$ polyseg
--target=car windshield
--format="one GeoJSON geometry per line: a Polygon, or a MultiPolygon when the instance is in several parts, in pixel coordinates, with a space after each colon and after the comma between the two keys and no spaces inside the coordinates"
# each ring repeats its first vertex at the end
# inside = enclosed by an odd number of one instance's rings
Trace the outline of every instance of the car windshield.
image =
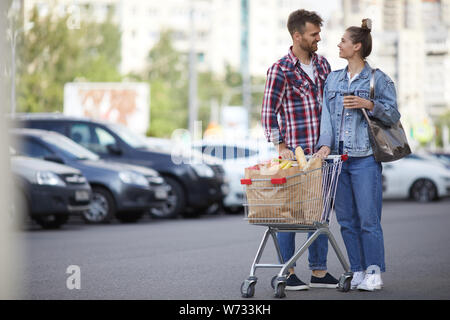
{"type": "Polygon", "coordinates": [[[70,139],[65,137],[65,136],[53,134],[49,134],[42,137],[43,140],[51,144],[59,150],[66,156],[72,159],[81,160],[98,160],[100,157],[80,145],[74,142],[70,139]]]}
{"type": "Polygon", "coordinates": [[[123,140],[132,147],[135,148],[147,148],[148,144],[144,136],[141,136],[125,127],[121,125],[115,124],[109,124],[108,127],[111,130],[115,133],[123,140]]]}

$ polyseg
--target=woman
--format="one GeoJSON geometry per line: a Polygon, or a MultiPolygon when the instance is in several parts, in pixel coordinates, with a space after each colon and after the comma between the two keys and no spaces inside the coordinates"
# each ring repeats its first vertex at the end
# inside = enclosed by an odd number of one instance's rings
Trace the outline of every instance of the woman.
{"type": "Polygon", "coordinates": [[[382,198],[382,164],[375,161],[369,140],[367,124],[360,109],[365,108],[369,115],[379,119],[387,125],[397,122],[401,118],[397,108],[395,87],[391,79],[378,68],[375,73],[375,92],[374,99],[370,100],[370,79],[372,75],[372,69],[365,59],[370,55],[372,48],[371,19],[364,19],[361,27],[348,27],[338,46],[340,57],[347,60],[348,64],[345,69],[331,72],[325,83],[320,135],[317,156],[322,158],[331,154],[346,154],[350,157],[343,165],[336,192],[335,207],[337,220],[341,227],[341,232],[347,251],[353,276],[350,288],[371,291],[382,288],[381,272],[385,272],[384,244],[381,224],[382,198]]]}

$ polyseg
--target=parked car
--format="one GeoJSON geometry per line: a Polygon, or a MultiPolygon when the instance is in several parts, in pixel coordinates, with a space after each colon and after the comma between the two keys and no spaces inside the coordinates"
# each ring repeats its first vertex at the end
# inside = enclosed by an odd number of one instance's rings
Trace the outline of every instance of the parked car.
{"type": "Polygon", "coordinates": [[[17,147],[20,152],[28,156],[65,164],[80,170],[85,176],[92,188],[93,195],[91,206],[83,215],[86,221],[91,223],[108,222],[114,217],[123,222],[136,222],[153,206],[164,206],[168,195],[168,189],[163,180],[156,171],[147,168],[118,163],[103,161],[96,155],[64,136],[56,132],[33,129],[14,129],[10,132],[18,141],[17,147]]]}
{"type": "Polygon", "coordinates": [[[188,159],[179,163],[174,162],[170,153],[148,143],[144,136],[138,135],[122,125],[81,118],[70,117],[59,114],[23,114],[16,116],[14,125],[24,127],[56,131],[65,135],[103,158],[118,162],[134,164],[155,169],[162,175],[171,188],[169,193],[167,205],[160,210],[153,210],[153,215],[169,218],[177,217],[178,215],[191,216],[203,213],[213,204],[220,203],[227,193],[228,187],[224,179],[224,171],[220,164],[208,163],[191,163],[188,159]]]}
{"type": "Polygon", "coordinates": [[[206,155],[215,157],[223,161],[223,166],[230,187],[230,191],[223,201],[223,206],[226,211],[232,213],[240,212],[242,210],[244,198],[243,189],[240,181],[244,178],[245,168],[278,157],[278,153],[272,144],[264,140],[245,140],[241,141],[227,140],[204,140],[193,142],[192,148],[206,155]]]}
{"type": "Polygon", "coordinates": [[[383,199],[404,198],[410,198],[419,202],[429,202],[450,195],[450,170],[446,169],[444,165],[436,161],[424,158],[416,154],[412,154],[402,159],[397,161],[387,163],[383,163],[383,199]]]}
{"type": "Polygon", "coordinates": [[[68,166],[48,161],[41,160],[13,154],[11,157],[11,166],[12,176],[14,183],[14,200],[12,203],[11,213],[13,222],[17,224],[25,223],[27,215],[43,228],[48,229],[58,228],[67,222],[70,215],[77,215],[89,209],[92,193],[91,188],[86,179],[80,171],[68,166]]]}
{"type": "Polygon", "coordinates": [[[440,160],[445,164],[448,169],[450,169],[450,153],[440,152],[432,152],[431,155],[440,160]]]}

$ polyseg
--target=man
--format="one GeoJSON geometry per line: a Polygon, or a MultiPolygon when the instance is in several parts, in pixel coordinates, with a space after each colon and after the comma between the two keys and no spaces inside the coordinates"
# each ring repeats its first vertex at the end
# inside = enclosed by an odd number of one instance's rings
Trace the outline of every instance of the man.
{"type": "MultiPolygon", "coordinates": [[[[306,154],[314,154],[320,131],[319,121],[321,116],[323,88],[327,77],[331,71],[331,67],[325,58],[316,54],[323,20],[316,13],[303,10],[298,10],[291,13],[288,19],[287,26],[293,41],[288,54],[279,60],[268,70],[261,116],[266,138],[276,146],[279,154],[282,158],[293,159],[295,147],[301,146],[306,154]]],[[[327,272],[327,265],[328,239],[326,235],[321,235],[309,246],[309,267],[312,271],[310,287],[336,288],[338,281],[327,272]]],[[[295,250],[295,232],[279,232],[277,236],[283,258],[286,263],[293,255],[295,250]]],[[[290,268],[285,290],[305,290],[310,288],[294,274],[294,268],[290,268]]]]}

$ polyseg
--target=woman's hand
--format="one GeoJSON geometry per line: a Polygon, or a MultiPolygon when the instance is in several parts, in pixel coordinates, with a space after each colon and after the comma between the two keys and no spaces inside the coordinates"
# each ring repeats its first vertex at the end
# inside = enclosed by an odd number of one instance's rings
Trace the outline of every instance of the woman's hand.
{"type": "Polygon", "coordinates": [[[325,159],[331,152],[331,151],[330,147],[326,146],[322,146],[317,153],[316,152],[313,156],[323,159],[325,159]]]}
{"type": "Polygon", "coordinates": [[[374,103],[372,101],[356,96],[351,95],[349,96],[344,96],[343,103],[344,108],[351,109],[363,108],[372,111],[374,107],[374,103]]]}

